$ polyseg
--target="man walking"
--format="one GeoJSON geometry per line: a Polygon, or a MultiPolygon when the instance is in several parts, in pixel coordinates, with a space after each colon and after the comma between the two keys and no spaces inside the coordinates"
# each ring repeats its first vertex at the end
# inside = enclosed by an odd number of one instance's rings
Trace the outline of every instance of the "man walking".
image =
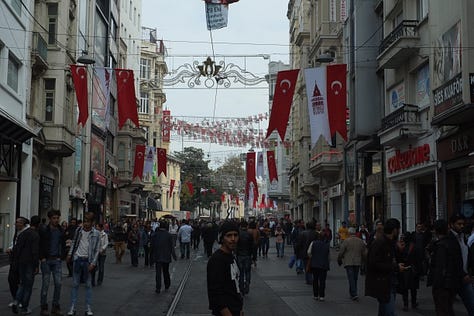
{"type": "Polygon", "coordinates": [[[161,275],[163,275],[165,290],[168,290],[170,286],[170,279],[169,266],[171,262],[171,258],[177,261],[175,250],[173,243],[173,239],[171,235],[168,231],[168,222],[164,221],[160,221],[159,226],[154,233],[151,238],[151,246],[152,260],[155,264],[156,277],[155,275],[156,285],[155,292],[159,294],[161,291],[161,275]]]}
{"type": "Polygon", "coordinates": [[[96,286],[96,273],[98,269],[98,274],[97,285],[102,285],[104,277],[105,268],[106,252],[109,242],[107,233],[104,230],[104,224],[100,223],[96,225],[96,229],[97,229],[100,235],[100,250],[98,260],[98,264],[96,268],[92,271],[91,276],[91,282],[92,286],[96,286]]]}
{"type": "Polygon", "coordinates": [[[239,227],[234,223],[229,221],[223,223],[220,229],[219,243],[222,245],[210,258],[207,265],[207,287],[209,304],[209,308],[212,312],[212,315],[216,315],[235,316],[242,315],[243,300],[239,288],[239,269],[233,253],[236,250],[239,238],[239,227]]]}
{"type": "Polygon", "coordinates": [[[247,222],[245,220],[240,223],[240,231],[239,238],[237,246],[237,259],[238,265],[240,272],[239,286],[240,292],[244,295],[249,293],[249,287],[251,279],[251,267],[253,250],[254,246],[253,237],[247,230],[248,226],[247,222]]]}
{"type": "Polygon", "coordinates": [[[48,212],[49,224],[40,227],[39,232],[40,240],[39,257],[41,261],[40,265],[42,274],[41,300],[41,315],[45,316],[49,315],[48,308],[48,302],[47,298],[50,282],[51,274],[53,277],[54,285],[54,289],[51,312],[52,315],[63,315],[60,309],[60,303],[62,275],[62,260],[66,254],[65,233],[59,223],[61,215],[60,210],[51,210],[48,212]]]}
{"type": "Polygon", "coordinates": [[[367,259],[367,270],[365,292],[366,296],[371,296],[377,299],[379,304],[378,316],[395,316],[395,304],[397,277],[397,273],[407,269],[402,262],[397,264],[395,254],[395,245],[399,235],[400,227],[400,223],[397,219],[391,218],[384,224],[384,234],[374,240],[369,249],[367,259]]]}
{"type": "Polygon", "coordinates": [[[355,301],[359,300],[357,288],[358,276],[359,270],[363,260],[366,254],[366,248],[365,244],[362,239],[355,236],[355,228],[352,227],[348,229],[349,236],[341,246],[338,256],[338,263],[343,264],[346,271],[347,276],[349,284],[349,291],[351,299],[355,301]]]}
{"type": "Polygon", "coordinates": [[[67,258],[68,261],[73,260],[73,282],[71,292],[71,303],[68,315],[70,316],[75,315],[76,311],[77,298],[78,290],[82,275],[86,288],[86,294],[85,298],[86,306],[85,316],[93,316],[92,307],[91,308],[92,298],[91,273],[97,265],[100,249],[100,233],[93,227],[94,213],[90,212],[85,214],[82,228],[77,231],[67,258]]]}
{"type": "Polygon", "coordinates": [[[113,237],[114,241],[114,248],[116,259],[116,263],[119,264],[122,262],[122,258],[125,253],[126,242],[128,237],[127,233],[123,226],[124,225],[120,222],[114,227],[113,231],[114,233],[113,237]]]}
{"type": "Polygon", "coordinates": [[[13,264],[18,268],[19,282],[19,287],[17,291],[14,304],[12,306],[12,311],[16,314],[19,310],[22,315],[31,314],[31,309],[28,307],[32,291],[34,280],[34,274],[38,271],[39,253],[39,236],[37,230],[41,219],[37,216],[33,216],[29,227],[25,229],[27,223],[26,219],[21,217],[16,220],[15,224],[17,231],[23,231],[18,236],[16,243],[12,250],[13,260],[13,264]]]}
{"type": "Polygon", "coordinates": [[[193,230],[191,226],[189,225],[187,220],[183,220],[178,232],[178,239],[180,243],[181,259],[185,259],[184,258],[186,254],[186,259],[190,259],[190,251],[191,235],[193,230]]]}

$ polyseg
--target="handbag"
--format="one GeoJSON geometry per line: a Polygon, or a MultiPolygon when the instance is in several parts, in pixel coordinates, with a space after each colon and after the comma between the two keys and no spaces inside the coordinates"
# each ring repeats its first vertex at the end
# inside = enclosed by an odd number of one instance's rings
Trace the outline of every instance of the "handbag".
{"type": "Polygon", "coordinates": [[[310,258],[307,260],[306,267],[305,271],[308,273],[312,272],[311,271],[311,260],[310,258]]]}
{"type": "Polygon", "coordinates": [[[288,266],[291,270],[292,269],[296,261],[296,259],[295,255],[292,255],[290,258],[289,263],[288,261],[288,266]]]}

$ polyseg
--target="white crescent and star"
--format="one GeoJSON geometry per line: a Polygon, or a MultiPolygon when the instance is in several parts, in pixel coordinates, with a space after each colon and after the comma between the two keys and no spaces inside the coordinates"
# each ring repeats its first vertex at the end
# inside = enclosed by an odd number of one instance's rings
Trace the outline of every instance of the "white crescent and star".
{"type": "Polygon", "coordinates": [[[338,95],[343,86],[341,82],[339,81],[333,81],[330,86],[331,88],[331,90],[333,90],[335,95],[338,95]],[[334,87],[338,86],[338,88],[337,89],[334,87]]]}
{"type": "Polygon", "coordinates": [[[282,87],[282,91],[285,95],[287,92],[291,87],[291,81],[287,79],[283,79],[280,83],[280,87],[282,87]],[[283,87],[284,84],[287,84],[288,86],[287,88],[283,87]]]}

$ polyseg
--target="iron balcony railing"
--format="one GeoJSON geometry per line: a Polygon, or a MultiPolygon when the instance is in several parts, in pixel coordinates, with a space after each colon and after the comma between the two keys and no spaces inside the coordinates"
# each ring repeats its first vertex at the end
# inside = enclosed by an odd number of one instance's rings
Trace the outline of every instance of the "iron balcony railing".
{"type": "Polygon", "coordinates": [[[418,106],[409,104],[404,104],[403,106],[388,115],[382,119],[382,131],[386,130],[404,123],[413,123],[418,122],[419,118],[418,117],[418,106]]]}
{"type": "Polygon", "coordinates": [[[386,37],[383,40],[379,48],[379,55],[383,53],[387,49],[395,42],[399,39],[403,37],[418,37],[418,32],[417,28],[418,24],[418,20],[404,20],[386,37]]]}
{"type": "Polygon", "coordinates": [[[343,158],[342,153],[343,152],[337,151],[324,151],[315,155],[310,159],[313,163],[313,165],[317,165],[323,163],[337,163],[341,162],[343,158]]]}

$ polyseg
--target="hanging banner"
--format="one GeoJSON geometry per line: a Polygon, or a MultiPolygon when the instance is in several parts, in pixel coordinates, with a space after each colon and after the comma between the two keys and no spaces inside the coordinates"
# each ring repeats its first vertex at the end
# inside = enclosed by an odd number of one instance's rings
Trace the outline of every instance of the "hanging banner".
{"type": "Polygon", "coordinates": [[[163,173],[166,177],[167,173],[167,156],[166,149],[164,148],[157,148],[158,160],[158,176],[162,175],[160,174],[163,173]]]}
{"type": "Polygon", "coordinates": [[[282,71],[278,72],[271,112],[266,138],[268,138],[274,130],[277,130],[282,141],[284,140],[286,132],[294,92],[298,76],[299,69],[294,70],[282,71]]]}
{"type": "Polygon", "coordinates": [[[163,110],[162,123],[162,138],[163,142],[170,142],[171,121],[171,117],[170,110],[163,110]]]}
{"type": "Polygon", "coordinates": [[[305,69],[304,73],[306,84],[306,88],[308,103],[308,109],[310,121],[312,146],[314,146],[321,135],[325,138],[329,145],[333,145],[333,139],[337,131],[347,141],[346,112],[346,64],[332,65],[324,67],[305,69]]]}
{"type": "Polygon", "coordinates": [[[87,79],[87,71],[85,66],[70,65],[72,78],[75,89],[79,112],[78,119],[78,126],[80,123],[84,127],[89,116],[88,109],[88,102],[87,79]]]}
{"type": "Polygon", "coordinates": [[[277,168],[276,169],[275,155],[274,151],[267,151],[267,162],[269,173],[269,177],[270,183],[272,183],[276,181],[278,181],[277,168]]]}
{"type": "Polygon", "coordinates": [[[93,86],[94,86],[92,95],[92,123],[96,126],[103,130],[105,130],[108,125],[107,120],[108,106],[110,98],[110,82],[112,70],[113,69],[101,67],[94,67],[93,76],[93,86]]]}
{"type": "Polygon", "coordinates": [[[146,156],[144,165],[144,169],[143,171],[144,175],[148,175],[149,174],[153,175],[153,169],[154,165],[156,148],[152,146],[147,146],[146,149],[146,156]]]}
{"type": "Polygon", "coordinates": [[[138,110],[136,100],[134,79],[134,75],[133,70],[121,69],[115,69],[117,84],[117,92],[118,114],[118,126],[120,130],[128,119],[129,119],[134,123],[137,128],[139,127],[138,110]]]}
{"type": "Polygon", "coordinates": [[[256,176],[255,163],[255,159],[256,153],[254,152],[249,152],[247,153],[246,166],[246,191],[247,197],[249,197],[252,190],[250,190],[250,184],[253,184],[254,187],[258,186],[257,185],[256,176]]]}
{"type": "Polygon", "coordinates": [[[264,167],[263,158],[263,152],[258,152],[257,157],[257,172],[256,176],[262,178],[263,178],[263,171],[264,167]]]}
{"type": "Polygon", "coordinates": [[[207,29],[212,30],[220,29],[226,27],[228,22],[228,5],[219,4],[211,3],[206,3],[205,6],[206,11],[206,15],[207,29]]]}
{"type": "Polygon", "coordinates": [[[175,184],[175,180],[173,179],[170,180],[170,185],[169,198],[173,197],[172,196],[172,195],[174,188],[175,184]]]}
{"type": "Polygon", "coordinates": [[[134,169],[132,179],[135,179],[137,176],[142,181],[144,164],[144,159],[146,147],[145,145],[136,145],[135,154],[134,169]]]}
{"type": "Polygon", "coordinates": [[[191,196],[194,196],[194,188],[192,182],[188,182],[190,181],[186,182],[186,185],[191,196]]]}

